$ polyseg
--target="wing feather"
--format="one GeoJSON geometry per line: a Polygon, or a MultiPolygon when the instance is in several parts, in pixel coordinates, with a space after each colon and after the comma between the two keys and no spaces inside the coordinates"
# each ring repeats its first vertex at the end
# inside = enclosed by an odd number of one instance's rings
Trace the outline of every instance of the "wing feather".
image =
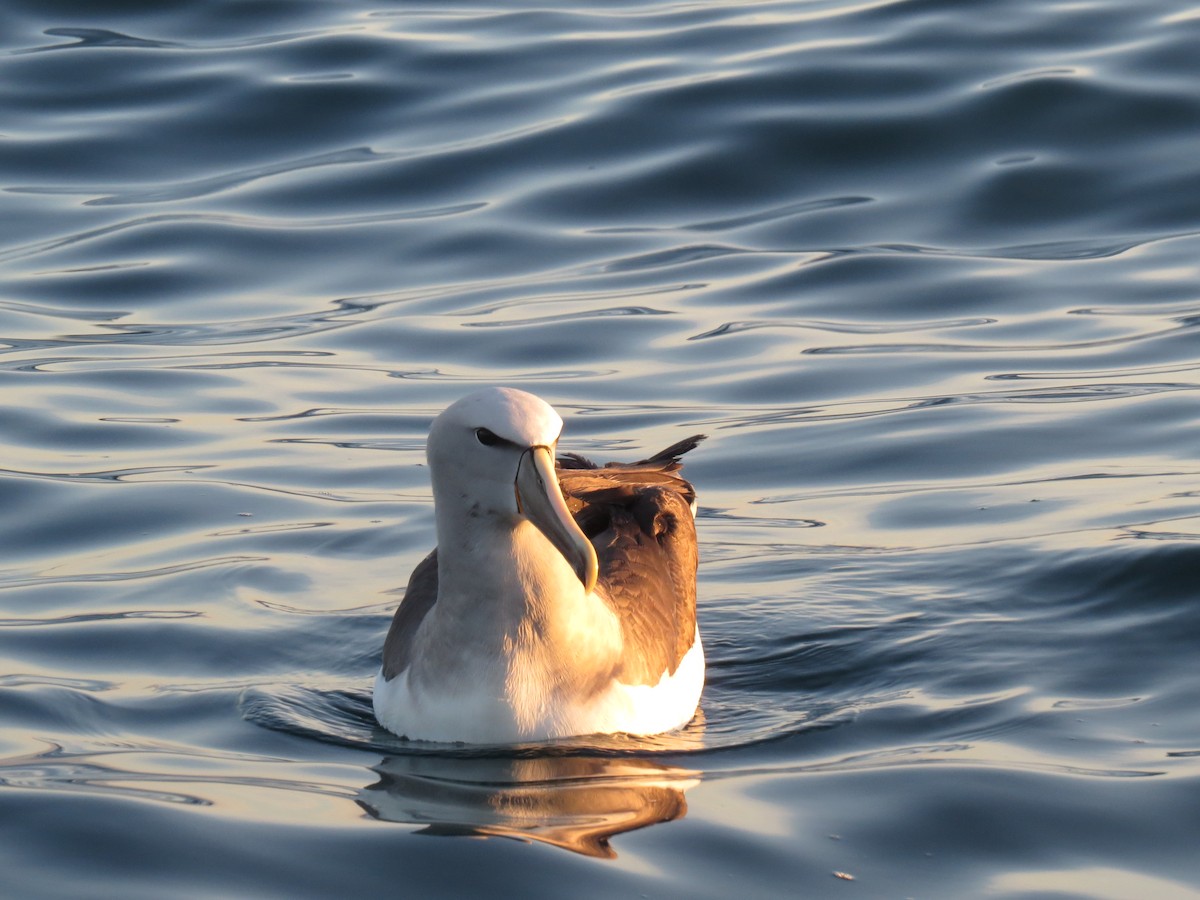
{"type": "Polygon", "coordinates": [[[635,464],[608,464],[602,468],[578,465],[589,462],[577,456],[559,470],[560,485],[578,524],[596,547],[600,574],[598,591],[620,617],[626,652],[617,678],[625,684],[657,684],[665,672],[673,674],[695,639],[695,584],[698,556],[692,510],[696,491],[679,473],[681,455],[694,448],[704,436],[698,434],[635,464]]]}
{"type": "Polygon", "coordinates": [[[395,613],[384,645],[382,666],[384,678],[389,681],[407,668],[411,660],[411,648],[416,633],[424,619],[437,600],[438,582],[437,553],[436,548],[420,562],[411,574],[404,596],[395,613]]]}

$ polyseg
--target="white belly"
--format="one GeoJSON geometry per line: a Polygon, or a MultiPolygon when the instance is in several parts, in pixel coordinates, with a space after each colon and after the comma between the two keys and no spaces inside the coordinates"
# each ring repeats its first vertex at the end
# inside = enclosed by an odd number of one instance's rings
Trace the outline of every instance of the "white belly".
{"type": "Polygon", "coordinates": [[[407,671],[387,682],[380,673],[376,679],[373,701],[376,717],[386,729],[412,740],[490,744],[528,742],[599,733],[657,734],[684,726],[694,717],[704,683],[705,667],[703,650],[698,630],[693,645],[672,675],[665,673],[657,685],[626,685],[614,680],[606,690],[574,700],[527,688],[523,697],[497,696],[496,682],[482,683],[450,693],[411,690],[407,671]]]}

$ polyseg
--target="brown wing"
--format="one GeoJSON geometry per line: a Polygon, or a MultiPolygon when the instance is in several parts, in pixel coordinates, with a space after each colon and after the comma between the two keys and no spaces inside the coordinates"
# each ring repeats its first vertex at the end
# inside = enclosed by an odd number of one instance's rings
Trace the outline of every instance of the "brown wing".
{"type": "Polygon", "coordinates": [[[626,684],[656,684],[665,671],[673,673],[693,643],[695,634],[695,582],[698,559],[694,522],[690,507],[696,497],[693,487],[677,472],[681,467],[679,457],[703,439],[702,435],[687,439],[637,464],[596,467],[583,457],[570,456],[560,462],[559,479],[567,502],[580,526],[596,547],[599,565],[599,592],[620,616],[627,653],[617,677],[626,684]]]}
{"type": "Polygon", "coordinates": [[[384,645],[382,667],[384,678],[389,681],[407,668],[410,662],[411,647],[415,634],[424,618],[436,602],[438,590],[437,552],[436,548],[418,564],[411,575],[403,598],[395,613],[384,645]]]}

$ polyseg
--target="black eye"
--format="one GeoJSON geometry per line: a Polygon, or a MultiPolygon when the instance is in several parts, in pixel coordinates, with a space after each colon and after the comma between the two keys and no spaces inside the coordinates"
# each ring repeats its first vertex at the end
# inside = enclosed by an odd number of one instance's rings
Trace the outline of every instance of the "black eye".
{"type": "Polygon", "coordinates": [[[478,428],[474,431],[478,441],[485,446],[495,446],[503,441],[498,436],[488,429],[484,428],[478,428]]]}

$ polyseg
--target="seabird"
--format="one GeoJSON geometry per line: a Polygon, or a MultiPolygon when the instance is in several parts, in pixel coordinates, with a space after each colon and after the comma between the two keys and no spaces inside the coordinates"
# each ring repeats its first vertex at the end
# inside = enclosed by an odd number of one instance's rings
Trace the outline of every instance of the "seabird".
{"type": "Polygon", "coordinates": [[[574,453],[554,459],[563,422],[551,406],[531,394],[507,388],[488,388],[463,397],[434,419],[426,447],[436,514],[437,547],[414,569],[387,636],[373,697],[376,718],[388,730],[411,740],[477,743],[518,743],[598,733],[656,734],[684,726],[694,717],[704,681],[704,656],[695,614],[697,553],[694,488],[678,474],[680,457],[705,437],[697,434],[637,463],[597,465],[574,453]]]}

